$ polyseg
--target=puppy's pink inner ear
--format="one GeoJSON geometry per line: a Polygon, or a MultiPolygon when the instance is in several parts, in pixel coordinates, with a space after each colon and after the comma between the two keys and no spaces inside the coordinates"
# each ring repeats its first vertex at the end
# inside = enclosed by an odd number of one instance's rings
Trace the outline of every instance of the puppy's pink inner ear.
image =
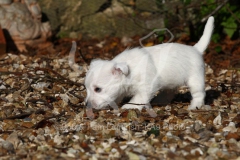
{"type": "Polygon", "coordinates": [[[114,74],[112,75],[117,75],[122,74],[122,71],[118,68],[114,68],[112,72],[114,74]]]}
{"type": "Polygon", "coordinates": [[[111,72],[115,75],[124,74],[124,75],[128,75],[129,71],[128,72],[128,67],[126,63],[118,63],[114,65],[113,72],[111,72]]]}

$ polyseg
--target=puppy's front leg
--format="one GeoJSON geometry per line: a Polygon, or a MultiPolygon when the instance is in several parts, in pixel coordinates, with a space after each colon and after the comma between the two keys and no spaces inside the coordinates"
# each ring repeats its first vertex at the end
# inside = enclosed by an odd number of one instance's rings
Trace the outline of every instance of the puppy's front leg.
{"type": "Polygon", "coordinates": [[[134,103],[132,104],[126,104],[122,106],[122,109],[139,109],[141,111],[144,107],[149,108],[149,104],[150,98],[151,96],[145,93],[146,94],[142,93],[138,93],[136,94],[135,94],[129,102],[130,103],[134,103]],[[143,104],[141,105],[133,105],[135,104],[143,104]]]}

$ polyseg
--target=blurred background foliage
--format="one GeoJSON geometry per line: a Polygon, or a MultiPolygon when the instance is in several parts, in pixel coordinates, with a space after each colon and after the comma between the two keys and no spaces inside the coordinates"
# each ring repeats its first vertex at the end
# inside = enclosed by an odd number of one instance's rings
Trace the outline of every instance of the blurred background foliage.
{"type": "Polygon", "coordinates": [[[155,0],[159,8],[159,11],[164,12],[165,20],[165,24],[171,31],[176,32],[173,30],[182,30],[186,32],[190,35],[190,40],[195,41],[199,39],[199,35],[201,35],[208,17],[213,15],[215,18],[215,27],[213,36],[212,40],[216,42],[225,37],[226,35],[233,39],[239,38],[240,34],[239,28],[240,28],[240,0],[201,0],[203,1],[195,0],[182,0],[178,1],[174,0],[165,1],[163,4],[163,0],[155,0]]]}

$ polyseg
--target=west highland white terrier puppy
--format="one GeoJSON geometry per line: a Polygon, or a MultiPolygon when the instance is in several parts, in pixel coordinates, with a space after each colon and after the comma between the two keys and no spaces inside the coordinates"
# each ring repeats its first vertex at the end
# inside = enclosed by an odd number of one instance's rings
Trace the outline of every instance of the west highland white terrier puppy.
{"type": "Polygon", "coordinates": [[[150,107],[150,101],[158,90],[161,90],[166,88],[171,89],[184,85],[189,87],[192,97],[191,103],[188,109],[190,110],[199,109],[204,104],[205,92],[205,83],[203,53],[207,47],[210,41],[214,26],[214,17],[209,17],[202,36],[198,43],[193,46],[189,46],[175,43],[168,43],[160,44],[155,46],[131,49],[127,49],[110,61],[97,59],[92,61],[90,65],[90,68],[86,75],[85,84],[87,91],[87,95],[86,100],[87,106],[92,108],[101,109],[109,105],[116,109],[116,103],[120,102],[125,97],[130,96],[132,97],[128,104],[126,104],[121,108],[126,109],[132,109],[136,108],[140,110],[144,107],[150,107]],[[141,105],[134,105],[136,104],[143,104],[141,105]]]}

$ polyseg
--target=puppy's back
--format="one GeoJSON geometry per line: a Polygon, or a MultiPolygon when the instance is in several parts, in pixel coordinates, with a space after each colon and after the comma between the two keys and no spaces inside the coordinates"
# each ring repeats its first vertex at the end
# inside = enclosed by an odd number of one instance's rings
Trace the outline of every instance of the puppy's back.
{"type": "Polygon", "coordinates": [[[162,77],[162,82],[164,86],[172,86],[171,89],[180,85],[184,85],[188,78],[192,75],[197,73],[202,74],[203,74],[204,70],[204,64],[202,56],[202,54],[196,49],[194,47],[176,43],[165,43],[167,44],[162,44],[151,47],[149,47],[145,48],[146,52],[148,52],[151,56],[158,73],[159,76],[162,77]]]}

